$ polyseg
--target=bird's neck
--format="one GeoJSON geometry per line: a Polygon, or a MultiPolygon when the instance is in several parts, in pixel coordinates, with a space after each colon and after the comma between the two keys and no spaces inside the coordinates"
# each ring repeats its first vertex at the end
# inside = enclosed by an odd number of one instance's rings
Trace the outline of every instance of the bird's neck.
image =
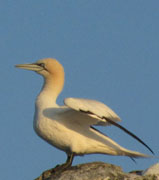
{"type": "Polygon", "coordinates": [[[64,78],[65,77],[61,76],[54,77],[56,76],[52,77],[51,77],[44,79],[44,84],[40,93],[38,97],[37,98],[38,103],[43,104],[50,106],[54,104],[56,104],[56,100],[61,91],[62,91],[64,83],[64,78]]]}

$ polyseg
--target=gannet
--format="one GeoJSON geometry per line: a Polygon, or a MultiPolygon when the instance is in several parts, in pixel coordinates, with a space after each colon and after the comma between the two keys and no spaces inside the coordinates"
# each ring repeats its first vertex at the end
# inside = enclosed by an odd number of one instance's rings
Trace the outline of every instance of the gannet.
{"type": "Polygon", "coordinates": [[[150,156],[139,152],[129,150],[121,146],[114,141],[106,135],[97,130],[94,126],[99,125],[103,126],[112,125],[116,126],[124,131],[137,140],[149,149],[153,154],[153,152],[142,140],[122,126],[117,123],[121,121],[120,117],[111,109],[106,105],[102,103],[95,100],[76,98],[71,97],[64,99],[64,105],[60,106],[56,103],[56,99],[62,90],[64,85],[64,69],[62,65],[55,59],[49,58],[45,58],[31,64],[19,64],[15,67],[34,71],[39,74],[43,76],[44,80],[43,86],[39,94],[36,99],[35,106],[35,110],[33,127],[38,136],[39,136],[53,146],[63,151],[67,154],[67,159],[65,163],[60,166],[60,168],[65,169],[71,166],[74,156],[80,155],[91,154],[102,154],[123,156],[127,156],[131,158],[146,157],[150,156]]]}

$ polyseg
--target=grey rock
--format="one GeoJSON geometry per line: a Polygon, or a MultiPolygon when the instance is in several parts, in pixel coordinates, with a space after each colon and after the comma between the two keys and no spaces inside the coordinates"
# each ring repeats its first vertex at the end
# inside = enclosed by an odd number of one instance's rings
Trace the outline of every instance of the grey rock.
{"type": "Polygon", "coordinates": [[[140,171],[136,171],[129,173],[127,173],[123,172],[122,168],[118,166],[101,162],[91,162],[93,163],[82,164],[75,166],[70,167],[69,169],[59,173],[53,173],[52,174],[51,169],[46,171],[39,177],[34,180],[159,180],[157,175],[152,174],[150,175],[138,175],[143,173],[140,171]]]}
{"type": "Polygon", "coordinates": [[[142,175],[158,175],[158,180],[159,178],[159,163],[157,163],[153,165],[144,171],[143,171],[142,175]]]}

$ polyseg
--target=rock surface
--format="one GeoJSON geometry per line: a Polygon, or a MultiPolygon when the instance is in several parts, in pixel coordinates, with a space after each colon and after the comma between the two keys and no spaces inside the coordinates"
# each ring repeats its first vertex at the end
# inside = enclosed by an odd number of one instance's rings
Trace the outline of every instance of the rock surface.
{"type": "Polygon", "coordinates": [[[157,163],[153,165],[144,171],[143,170],[142,175],[146,175],[159,174],[159,163],[157,163]]]}
{"type": "Polygon", "coordinates": [[[158,172],[154,174],[142,175],[138,175],[145,171],[136,171],[129,173],[127,173],[123,172],[122,168],[118,166],[101,162],[91,162],[93,163],[82,164],[75,166],[72,167],[60,173],[55,173],[57,174],[52,173],[51,170],[48,170],[44,172],[41,176],[35,179],[36,180],[159,180],[159,172],[158,172]]]}

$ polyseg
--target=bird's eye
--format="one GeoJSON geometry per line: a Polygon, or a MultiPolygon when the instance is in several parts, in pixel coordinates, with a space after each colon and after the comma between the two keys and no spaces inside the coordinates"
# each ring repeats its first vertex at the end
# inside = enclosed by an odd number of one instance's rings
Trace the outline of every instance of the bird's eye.
{"type": "Polygon", "coordinates": [[[39,63],[38,65],[44,68],[45,68],[45,64],[43,63],[39,63]]]}

